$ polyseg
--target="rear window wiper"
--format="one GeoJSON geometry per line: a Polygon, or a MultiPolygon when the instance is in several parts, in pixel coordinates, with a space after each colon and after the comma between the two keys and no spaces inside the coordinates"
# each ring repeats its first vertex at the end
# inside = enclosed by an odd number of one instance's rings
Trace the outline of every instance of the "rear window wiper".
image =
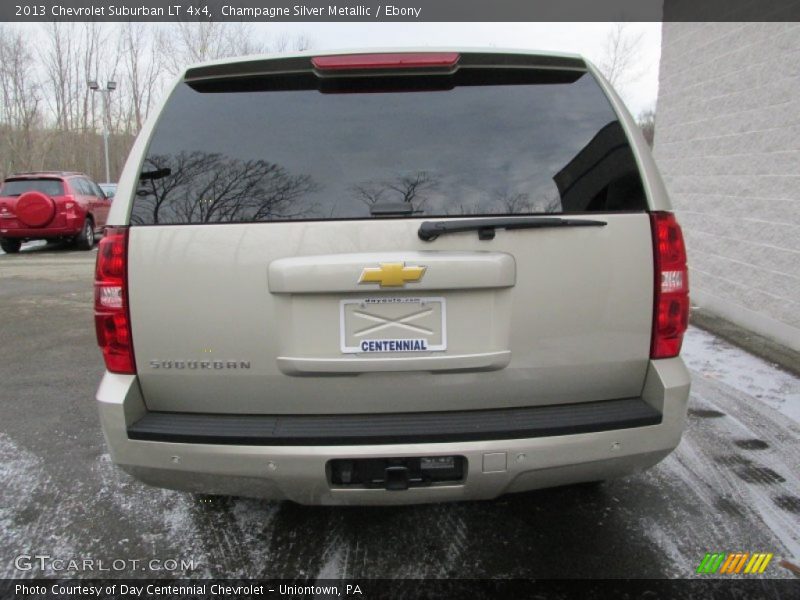
{"type": "Polygon", "coordinates": [[[448,221],[426,221],[421,224],[417,234],[422,241],[432,241],[443,234],[473,231],[478,231],[479,240],[494,240],[496,229],[524,229],[568,227],[600,227],[608,225],[605,221],[555,217],[497,217],[490,218],[448,221]]]}

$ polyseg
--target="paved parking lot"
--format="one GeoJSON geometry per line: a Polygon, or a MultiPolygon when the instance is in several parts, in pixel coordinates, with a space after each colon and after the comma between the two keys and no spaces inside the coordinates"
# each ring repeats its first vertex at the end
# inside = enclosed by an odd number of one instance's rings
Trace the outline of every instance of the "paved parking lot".
{"type": "MultiPolygon", "coordinates": [[[[13,559],[20,554],[47,554],[53,557],[138,560],[143,564],[153,558],[196,561],[188,575],[333,578],[406,577],[691,577],[705,552],[771,551],[776,554],[766,576],[792,577],[778,560],[800,558],[800,380],[700,330],[691,329],[683,353],[694,375],[688,430],[677,452],[648,472],[599,486],[549,490],[508,496],[495,501],[393,508],[326,508],[238,499],[204,502],[188,494],[147,488],[111,465],[96,418],[93,395],[103,370],[91,319],[93,253],[39,245],[14,256],[0,256],[0,577],[34,576],[38,571],[16,572],[13,559]]],[[[136,565],[117,572],[118,576],[159,576],[136,565]]]]}

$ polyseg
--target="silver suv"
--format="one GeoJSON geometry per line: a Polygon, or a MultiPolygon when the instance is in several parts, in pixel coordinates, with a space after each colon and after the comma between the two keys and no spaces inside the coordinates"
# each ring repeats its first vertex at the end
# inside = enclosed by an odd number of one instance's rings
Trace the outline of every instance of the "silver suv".
{"type": "Polygon", "coordinates": [[[611,478],[655,465],[677,446],[684,426],[690,379],[679,354],[689,308],[686,258],[681,234],[647,145],[620,99],[591,64],[577,56],[483,50],[305,54],[215,62],[188,68],[142,132],[127,162],[97,257],[95,323],[107,370],[97,393],[102,424],[115,463],[149,484],[201,493],[284,498],[307,504],[389,504],[492,498],[504,493],[611,478]]]}

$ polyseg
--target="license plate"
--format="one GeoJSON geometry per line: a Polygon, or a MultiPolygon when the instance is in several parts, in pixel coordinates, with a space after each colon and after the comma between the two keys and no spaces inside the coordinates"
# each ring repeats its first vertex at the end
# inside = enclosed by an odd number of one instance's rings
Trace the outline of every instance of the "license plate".
{"type": "Polygon", "coordinates": [[[341,300],[340,305],[340,341],[342,353],[400,353],[433,352],[446,350],[446,320],[445,299],[441,297],[369,297],[365,298],[341,300]]]}

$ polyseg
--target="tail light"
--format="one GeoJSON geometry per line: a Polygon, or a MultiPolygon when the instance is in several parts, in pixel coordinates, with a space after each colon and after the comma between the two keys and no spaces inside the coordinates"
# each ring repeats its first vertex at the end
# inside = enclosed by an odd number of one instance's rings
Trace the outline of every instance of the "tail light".
{"type": "Polygon", "coordinates": [[[111,372],[125,374],[135,374],[136,370],[133,350],[127,288],[127,262],[128,228],[107,228],[104,238],[99,242],[95,276],[95,323],[98,343],[102,351],[107,369],[111,372]]]}
{"type": "Polygon", "coordinates": [[[418,53],[389,53],[320,56],[312,58],[312,65],[319,71],[340,71],[386,69],[451,69],[455,67],[461,57],[458,53],[446,52],[420,52],[418,53]]]}
{"type": "Polygon", "coordinates": [[[654,249],[655,284],[654,297],[654,311],[650,358],[655,359],[675,357],[680,353],[684,333],[688,327],[689,301],[687,258],[681,229],[675,218],[674,214],[666,212],[655,212],[650,214],[654,249]]]}

